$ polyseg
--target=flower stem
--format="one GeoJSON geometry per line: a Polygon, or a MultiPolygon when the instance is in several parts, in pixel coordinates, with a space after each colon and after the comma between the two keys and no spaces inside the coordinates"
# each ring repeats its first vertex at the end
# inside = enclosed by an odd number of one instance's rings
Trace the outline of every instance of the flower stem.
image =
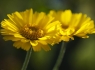
{"type": "Polygon", "coordinates": [[[25,58],[25,61],[24,62],[21,70],[26,70],[31,56],[32,50],[32,48],[30,48],[29,51],[28,50],[25,58]]]}
{"type": "Polygon", "coordinates": [[[65,44],[65,42],[62,42],[62,47],[61,45],[60,51],[58,57],[58,58],[53,69],[54,70],[59,70],[59,66],[60,66],[65,53],[66,47],[64,46],[65,44]]]}

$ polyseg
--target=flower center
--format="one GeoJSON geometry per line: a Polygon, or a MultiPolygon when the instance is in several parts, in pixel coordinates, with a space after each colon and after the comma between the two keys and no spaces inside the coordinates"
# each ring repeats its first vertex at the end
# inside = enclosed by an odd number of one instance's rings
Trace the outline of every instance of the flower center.
{"type": "Polygon", "coordinates": [[[21,28],[20,33],[22,36],[28,39],[33,40],[38,40],[38,38],[40,38],[44,36],[44,34],[43,30],[38,28],[35,26],[23,26],[25,27],[21,28]]]}

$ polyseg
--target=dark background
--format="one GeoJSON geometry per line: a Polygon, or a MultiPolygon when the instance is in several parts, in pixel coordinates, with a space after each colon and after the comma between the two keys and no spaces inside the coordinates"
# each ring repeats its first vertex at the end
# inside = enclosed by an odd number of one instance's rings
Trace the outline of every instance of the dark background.
{"type": "MultiPolygon", "coordinates": [[[[7,18],[7,14],[10,14],[16,11],[25,11],[27,9],[33,8],[34,11],[39,11],[37,12],[43,11],[47,13],[52,9],[55,10],[62,10],[71,9],[73,13],[80,13],[86,14],[94,20],[95,20],[95,0],[0,0],[0,23],[4,18],[5,20],[7,18]]],[[[89,36],[91,37],[87,39],[83,39],[76,37],[75,36],[75,40],[68,42],[66,46],[66,50],[65,55],[63,59],[62,63],[59,69],[60,70],[95,70],[95,34],[89,36]]],[[[27,52],[21,49],[17,49],[14,47],[13,46],[13,42],[11,41],[4,41],[1,35],[0,38],[0,70],[21,70],[22,64],[23,64],[26,53],[27,52]]],[[[33,52],[27,70],[52,70],[53,67],[57,58],[61,45],[62,44],[58,44],[54,46],[53,46],[51,51],[47,52],[46,52],[43,50],[39,52],[33,52]]]]}

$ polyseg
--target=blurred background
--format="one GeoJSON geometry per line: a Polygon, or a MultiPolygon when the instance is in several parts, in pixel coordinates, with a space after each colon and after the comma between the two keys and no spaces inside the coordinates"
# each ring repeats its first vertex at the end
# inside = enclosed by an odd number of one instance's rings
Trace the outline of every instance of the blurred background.
{"type": "MultiPolygon", "coordinates": [[[[90,17],[94,20],[95,20],[95,0],[0,0],[0,23],[3,19],[7,18],[7,14],[10,14],[16,11],[25,11],[27,9],[33,8],[34,11],[39,11],[37,12],[43,11],[47,13],[52,9],[55,10],[62,10],[71,9],[73,13],[76,12],[78,13],[81,12],[88,15],[90,17]]],[[[68,42],[66,46],[67,47],[66,50],[65,55],[63,59],[62,63],[59,69],[60,70],[95,70],[95,34],[89,36],[91,37],[87,39],[83,39],[76,37],[75,36],[75,40],[68,42]]],[[[14,47],[13,46],[13,42],[11,41],[5,41],[3,40],[1,34],[0,37],[0,70],[21,70],[22,64],[23,64],[26,53],[27,52],[21,49],[17,49],[14,47]]],[[[60,50],[61,44],[56,44],[58,45],[53,46],[51,51],[47,52],[43,51],[43,50],[39,52],[33,52],[27,70],[52,70],[53,67],[55,63],[60,50]]]]}

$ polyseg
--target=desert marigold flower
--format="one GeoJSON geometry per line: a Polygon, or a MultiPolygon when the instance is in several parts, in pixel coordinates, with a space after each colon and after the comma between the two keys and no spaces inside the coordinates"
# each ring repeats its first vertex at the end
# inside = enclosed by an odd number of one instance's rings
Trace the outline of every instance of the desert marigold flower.
{"type": "Polygon", "coordinates": [[[13,15],[8,14],[9,19],[5,19],[5,20],[1,22],[1,27],[4,29],[1,29],[1,34],[4,35],[4,39],[6,40],[10,40],[14,41],[13,47],[14,45],[17,48],[21,48],[27,51],[29,50],[32,45],[33,50],[36,51],[40,51],[42,47],[45,51],[51,50],[50,49],[50,48],[48,44],[52,45],[56,43],[57,43],[57,39],[56,36],[59,29],[60,24],[59,21],[53,21],[54,18],[50,16],[47,15],[43,12],[38,13],[38,12],[33,13],[33,10],[32,9],[28,10],[27,10],[23,12],[15,12],[11,14],[13,15]]]}
{"type": "Polygon", "coordinates": [[[61,25],[62,28],[60,32],[62,35],[60,39],[64,41],[69,41],[70,37],[73,41],[74,40],[73,36],[77,36],[82,38],[86,38],[90,37],[86,34],[90,34],[95,33],[94,23],[93,19],[92,21],[90,17],[86,17],[88,16],[86,14],[78,13],[74,13],[74,15],[71,11],[71,10],[60,11],[56,12],[53,10],[52,9],[49,13],[49,15],[53,15],[51,16],[55,17],[54,21],[57,20],[59,20],[61,22],[62,26],[61,25]]]}

